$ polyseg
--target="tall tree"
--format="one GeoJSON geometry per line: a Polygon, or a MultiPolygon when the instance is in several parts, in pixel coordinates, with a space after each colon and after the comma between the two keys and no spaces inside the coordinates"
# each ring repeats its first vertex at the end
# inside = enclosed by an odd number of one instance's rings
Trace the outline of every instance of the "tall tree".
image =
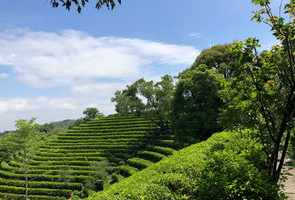
{"type": "MultiPolygon", "coordinates": [[[[279,9],[279,13],[276,17],[271,7],[271,0],[252,0],[253,3],[259,7],[253,18],[258,22],[262,22],[270,26],[274,35],[281,43],[281,47],[275,55],[275,57],[272,61],[276,64],[275,70],[276,76],[279,85],[273,86],[270,82],[268,87],[279,88],[277,95],[281,95],[281,97],[277,97],[273,99],[273,103],[276,99],[282,100],[276,103],[278,111],[275,109],[273,112],[272,108],[264,109],[264,104],[265,100],[261,91],[257,94],[261,112],[269,128],[268,135],[271,141],[269,158],[268,163],[268,169],[270,174],[276,182],[279,180],[281,172],[284,162],[291,134],[291,131],[294,126],[295,114],[295,0],[289,0],[285,3],[281,0],[281,4],[279,9]],[[274,60],[279,58],[276,54],[283,58],[283,60],[274,60]]],[[[261,65],[258,57],[257,59],[255,48],[253,48],[255,53],[256,62],[258,66],[261,65]]],[[[256,89],[260,89],[259,85],[255,84],[256,89]]],[[[252,80],[255,82],[255,75],[252,80]]]]}
{"type": "Polygon", "coordinates": [[[224,78],[229,78],[234,75],[235,71],[235,69],[233,65],[233,55],[231,50],[232,46],[232,44],[227,44],[223,45],[216,45],[207,49],[203,50],[197,58],[191,68],[193,69],[196,68],[201,65],[206,65],[210,68],[216,69],[218,72],[224,75],[224,78]]]}
{"type": "Polygon", "coordinates": [[[219,96],[219,91],[221,88],[224,81],[223,76],[218,73],[216,69],[211,69],[205,65],[201,65],[196,68],[191,70],[188,70],[180,76],[178,83],[177,83],[175,95],[173,102],[173,109],[172,118],[175,132],[180,140],[191,142],[191,140],[202,139],[209,137],[214,132],[220,130],[217,119],[222,102],[219,96]]]}
{"type": "Polygon", "coordinates": [[[227,104],[225,111],[221,116],[221,121],[226,122],[232,126],[240,126],[253,127],[259,130],[259,137],[264,145],[267,158],[267,170],[269,174],[276,183],[279,180],[287,150],[291,134],[295,121],[295,77],[293,64],[288,60],[288,56],[283,46],[276,46],[270,51],[266,51],[259,55],[258,53],[259,42],[255,39],[249,39],[245,42],[241,42],[236,44],[237,61],[240,65],[241,73],[232,79],[223,93],[224,100],[227,104]]]}
{"type": "Polygon", "coordinates": [[[258,22],[262,22],[270,26],[274,36],[277,38],[280,44],[275,46],[269,51],[264,51],[260,55],[258,49],[260,46],[258,40],[251,38],[243,42],[236,42],[232,50],[235,55],[235,60],[236,64],[239,68],[239,73],[229,81],[229,83],[222,94],[227,105],[221,117],[221,121],[228,125],[240,127],[240,126],[253,127],[259,130],[259,137],[264,145],[264,149],[267,157],[266,165],[269,176],[278,183],[286,155],[292,130],[295,122],[295,23],[294,19],[295,7],[295,0],[290,0],[286,3],[281,2],[280,11],[278,16],[274,15],[270,0],[251,0],[259,8],[252,18],[258,22]]]}

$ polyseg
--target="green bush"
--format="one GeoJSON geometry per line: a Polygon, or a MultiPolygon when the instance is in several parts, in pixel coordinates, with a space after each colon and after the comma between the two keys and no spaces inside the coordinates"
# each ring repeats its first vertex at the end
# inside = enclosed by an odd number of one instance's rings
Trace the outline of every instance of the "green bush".
{"type": "Polygon", "coordinates": [[[253,200],[259,199],[264,200],[277,200],[282,198],[279,193],[279,188],[276,184],[272,183],[264,173],[263,168],[260,164],[263,159],[262,145],[251,138],[251,131],[245,130],[240,132],[225,132],[216,134],[204,142],[193,145],[175,153],[170,157],[159,162],[151,166],[146,169],[131,176],[112,186],[105,191],[91,196],[88,200],[153,200],[157,199],[161,200],[200,199],[200,200],[213,199],[244,200],[244,199],[253,200]]]}

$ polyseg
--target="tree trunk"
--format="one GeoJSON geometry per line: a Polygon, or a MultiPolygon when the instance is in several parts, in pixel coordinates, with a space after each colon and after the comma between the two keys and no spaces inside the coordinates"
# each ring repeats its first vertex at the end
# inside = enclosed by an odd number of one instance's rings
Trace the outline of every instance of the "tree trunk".
{"type": "Polygon", "coordinates": [[[291,131],[289,130],[287,130],[287,134],[283,148],[283,150],[282,155],[280,159],[278,168],[276,174],[276,182],[279,181],[280,176],[284,163],[284,162],[288,148],[289,143],[291,135],[291,131]]]}

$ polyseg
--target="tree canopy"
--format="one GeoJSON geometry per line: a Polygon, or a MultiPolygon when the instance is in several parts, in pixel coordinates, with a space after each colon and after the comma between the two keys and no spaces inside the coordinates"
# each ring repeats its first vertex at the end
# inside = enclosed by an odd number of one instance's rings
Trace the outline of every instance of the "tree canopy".
{"type": "Polygon", "coordinates": [[[90,108],[86,108],[83,112],[84,116],[85,114],[84,120],[86,120],[86,121],[95,119],[95,118],[103,116],[103,115],[97,108],[93,107],[88,107],[90,108]]]}
{"type": "Polygon", "coordinates": [[[126,89],[116,92],[111,101],[115,103],[116,111],[120,114],[125,115],[129,113],[135,113],[140,115],[144,115],[151,119],[155,119],[159,124],[162,128],[168,125],[171,115],[171,111],[172,101],[174,93],[174,81],[172,77],[168,75],[164,75],[159,82],[149,81],[143,80],[145,79],[140,79],[127,87],[126,89]]]}
{"type": "Polygon", "coordinates": [[[189,70],[182,74],[177,84],[175,95],[173,101],[173,112],[172,116],[174,129],[178,137],[188,141],[198,139],[204,139],[209,137],[214,132],[220,130],[217,120],[218,118],[219,108],[221,107],[222,103],[218,93],[222,86],[224,80],[222,75],[215,69],[210,69],[205,65],[201,65],[196,68],[189,70]]]}

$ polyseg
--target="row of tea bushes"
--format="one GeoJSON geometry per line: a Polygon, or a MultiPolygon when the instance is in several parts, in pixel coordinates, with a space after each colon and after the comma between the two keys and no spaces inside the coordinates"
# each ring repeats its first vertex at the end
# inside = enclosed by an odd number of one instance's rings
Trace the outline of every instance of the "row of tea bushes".
{"type": "MultiPolygon", "coordinates": [[[[150,121],[140,117],[134,116],[112,116],[90,121],[79,125],[78,127],[74,127],[65,133],[60,133],[54,138],[43,145],[35,153],[28,164],[24,172],[22,159],[16,159],[2,165],[0,169],[0,199],[23,199],[27,190],[30,199],[42,199],[46,200],[57,199],[65,199],[68,194],[74,191],[78,191],[82,192],[90,183],[96,184],[106,177],[101,177],[101,167],[106,169],[117,164],[111,162],[115,160],[118,162],[125,159],[132,152],[136,151],[143,146],[146,140],[155,127],[150,121]]],[[[102,189],[100,185],[98,188],[102,189]]]]}

